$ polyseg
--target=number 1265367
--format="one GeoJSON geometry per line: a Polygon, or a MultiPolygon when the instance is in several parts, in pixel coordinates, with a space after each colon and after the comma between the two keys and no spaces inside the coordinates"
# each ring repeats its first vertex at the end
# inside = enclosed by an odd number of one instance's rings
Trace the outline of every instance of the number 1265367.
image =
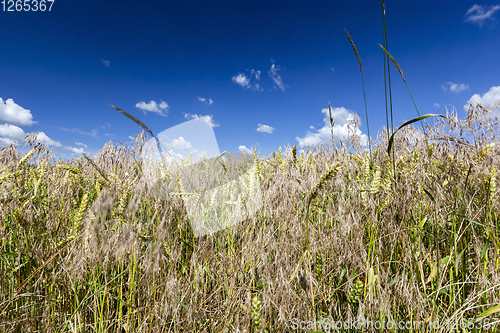
{"type": "Polygon", "coordinates": [[[55,1],[56,0],[2,0],[1,2],[3,11],[12,12],[17,11],[15,12],[28,11],[50,11],[55,1]]]}

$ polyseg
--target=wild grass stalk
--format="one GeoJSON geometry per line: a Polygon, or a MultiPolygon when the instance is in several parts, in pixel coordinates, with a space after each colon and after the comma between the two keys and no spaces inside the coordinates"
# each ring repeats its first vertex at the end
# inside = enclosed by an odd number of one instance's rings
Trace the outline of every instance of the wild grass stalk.
{"type": "Polygon", "coordinates": [[[352,48],[354,52],[359,65],[362,81],[363,93],[365,108],[366,120],[367,124],[368,142],[370,157],[370,161],[372,158],[371,140],[368,115],[366,98],[364,80],[362,68],[362,65],[360,57],[356,47],[348,32],[345,29],[345,32],[348,38],[352,48]]]}

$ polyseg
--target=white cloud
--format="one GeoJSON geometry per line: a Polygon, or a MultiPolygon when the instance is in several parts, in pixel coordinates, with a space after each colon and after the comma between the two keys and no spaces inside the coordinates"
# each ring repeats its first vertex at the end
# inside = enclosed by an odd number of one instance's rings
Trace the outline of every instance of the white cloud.
{"type": "MultiPolygon", "coordinates": [[[[18,141],[24,138],[27,134],[20,128],[16,126],[7,124],[9,125],[0,125],[0,145],[8,145],[14,141],[18,141]]],[[[43,132],[39,132],[35,140],[39,142],[51,146],[60,147],[63,145],[59,142],[51,139],[43,132]]]]}
{"type": "Polygon", "coordinates": [[[3,125],[0,124],[0,147],[6,146],[10,144],[14,141],[17,140],[21,140],[26,134],[23,129],[14,125],[7,124],[3,125]]]}
{"type": "Polygon", "coordinates": [[[106,67],[110,67],[110,61],[108,60],[101,59],[101,61],[106,67]]]}
{"type": "Polygon", "coordinates": [[[259,123],[258,126],[257,130],[258,132],[271,133],[274,131],[274,128],[270,126],[262,124],[259,123]]]}
{"type": "Polygon", "coordinates": [[[240,145],[239,148],[238,148],[241,153],[253,154],[253,151],[249,149],[245,146],[244,145],[240,145]]]}
{"type": "Polygon", "coordinates": [[[86,149],[89,147],[85,144],[77,142],[75,142],[76,145],[84,147],[86,149]]]}
{"type": "Polygon", "coordinates": [[[10,145],[13,141],[13,140],[6,138],[0,137],[0,147],[4,147],[10,145]]]}
{"type": "Polygon", "coordinates": [[[442,106],[438,103],[434,103],[434,107],[439,108],[442,106]]]}
{"type": "Polygon", "coordinates": [[[144,114],[146,114],[146,111],[156,113],[162,116],[166,116],[168,112],[169,107],[167,103],[163,101],[158,105],[155,101],[154,102],[153,100],[148,103],[147,103],[143,101],[138,102],[135,106],[140,109],[143,110],[144,114]]]}
{"type": "Polygon", "coordinates": [[[449,82],[445,85],[441,85],[442,89],[445,91],[449,90],[448,89],[452,92],[458,94],[468,89],[469,87],[469,85],[463,84],[464,83],[458,84],[453,82],[449,82]]]}
{"type": "Polygon", "coordinates": [[[173,149],[167,149],[166,156],[165,155],[166,162],[171,162],[174,160],[181,160],[185,157],[180,153],[175,152],[173,149]]]}
{"type": "Polygon", "coordinates": [[[282,79],[280,75],[278,73],[280,70],[279,66],[277,66],[273,63],[269,71],[268,70],[268,75],[271,77],[275,84],[275,89],[276,87],[277,86],[280,90],[285,91],[285,89],[286,85],[284,84],[282,79]]]}
{"type": "Polygon", "coordinates": [[[64,149],[68,150],[74,153],[74,154],[81,155],[84,153],[85,153],[84,148],[76,148],[68,146],[65,146],[64,149]]]}
{"type": "Polygon", "coordinates": [[[212,101],[214,100],[208,99],[208,101],[203,97],[198,97],[198,98],[201,102],[205,102],[206,104],[210,105],[214,102],[212,101]]]}
{"type": "Polygon", "coordinates": [[[470,22],[478,25],[481,27],[488,21],[493,22],[495,20],[494,13],[500,10],[500,5],[490,6],[484,6],[475,4],[468,10],[466,14],[466,18],[464,22],[470,22]]]}
{"type": "Polygon", "coordinates": [[[207,116],[202,116],[195,114],[191,114],[187,113],[183,115],[185,115],[185,118],[190,119],[200,119],[205,122],[212,127],[217,127],[220,125],[213,121],[213,116],[205,115],[207,116]]]}
{"type": "Polygon", "coordinates": [[[50,146],[61,147],[62,145],[60,142],[52,140],[43,132],[39,132],[37,136],[37,141],[42,142],[40,143],[46,144],[50,146]]]}
{"type": "Polygon", "coordinates": [[[252,81],[259,81],[260,79],[261,71],[252,69],[248,77],[244,74],[243,73],[239,73],[238,75],[232,77],[232,81],[237,84],[247,89],[251,89],[259,91],[264,91],[258,83],[252,83],[252,81]]]}
{"type": "Polygon", "coordinates": [[[174,149],[181,150],[192,149],[193,147],[191,143],[187,141],[181,136],[179,138],[173,139],[170,141],[169,146],[170,147],[174,149]]]}
{"type": "Polygon", "coordinates": [[[34,124],[33,117],[30,110],[24,108],[15,103],[12,99],[7,99],[4,104],[3,98],[0,98],[0,123],[5,123],[22,126],[31,126],[34,124]]]}
{"type": "Polygon", "coordinates": [[[23,129],[17,126],[9,124],[3,124],[5,125],[0,125],[0,136],[12,140],[21,140],[26,134],[23,129]]]}
{"type": "MultiPolygon", "coordinates": [[[[341,138],[346,144],[348,140],[354,133],[360,137],[360,142],[364,147],[367,143],[367,136],[361,132],[361,131],[354,123],[355,117],[355,113],[343,107],[338,107],[336,108],[332,108],[332,117],[334,121],[333,132],[334,139],[337,144],[339,144],[341,138]]],[[[323,108],[321,112],[325,115],[323,120],[324,122],[324,126],[318,130],[310,131],[303,137],[296,137],[300,147],[311,146],[315,146],[322,142],[329,143],[332,138],[332,128],[330,124],[329,112],[329,108],[323,108]]]]}
{"type": "Polygon", "coordinates": [[[489,91],[482,96],[478,94],[474,94],[467,102],[464,106],[464,110],[468,110],[470,103],[474,106],[479,103],[493,112],[491,115],[493,117],[500,117],[500,86],[492,86],[489,91]]]}
{"type": "Polygon", "coordinates": [[[250,84],[250,79],[245,75],[241,73],[240,72],[237,76],[233,76],[232,79],[233,82],[245,88],[249,88],[250,84]]]}

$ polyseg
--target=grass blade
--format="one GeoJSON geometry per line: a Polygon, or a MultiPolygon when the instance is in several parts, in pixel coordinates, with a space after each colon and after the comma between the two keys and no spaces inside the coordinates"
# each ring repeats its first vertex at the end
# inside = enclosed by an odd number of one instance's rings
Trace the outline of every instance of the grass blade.
{"type": "Polygon", "coordinates": [[[437,116],[442,117],[446,119],[446,117],[442,115],[436,114],[427,114],[410,120],[406,122],[400,126],[398,128],[391,136],[389,140],[388,147],[387,151],[389,155],[391,151],[395,134],[400,130],[405,127],[411,124],[422,120],[430,117],[437,116]]]}
{"type": "Polygon", "coordinates": [[[154,138],[158,141],[158,140],[151,130],[143,123],[140,120],[129,113],[114,105],[109,105],[116,110],[129,118],[137,124],[147,132],[154,138]]]}
{"type": "Polygon", "coordinates": [[[361,76],[362,80],[363,92],[365,107],[366,119],[367,123],[368,141],[370,156],[370,163],[372,163],[372,157],[371,140],[369,128],[369,122],[368,117],[367,106],[365,88],[363,74],[362,69],[362,65],[359,54],[355,45],[352,39],[346,29],[344,29],[352,48],[354,52],[360,67],[361,76]]]}

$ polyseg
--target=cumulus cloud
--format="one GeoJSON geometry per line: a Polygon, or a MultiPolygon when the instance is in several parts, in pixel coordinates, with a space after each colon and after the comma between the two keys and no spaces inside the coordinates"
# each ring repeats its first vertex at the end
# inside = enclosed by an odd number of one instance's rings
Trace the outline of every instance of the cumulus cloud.
{"type": "Polygon", "coordinates": [[[245,88],[248,88],[250,84],[250,82],[249,78],[245,75],[241,73],[240,72],[237,76],[233,76],[232,79],[233,82],[245,88]]]}
{"type": "Polygon", "coordinates": [[[62,145],[60,142],[56,141],[55,141],[50,138],[43,132],[39,132],[37,136],[37,141],[50,146],[61,147],[62,145]]]}
{"type": "Polygon", "coordinates": [[[86,149],[89,147],[85,144],[79,142],[75,142],[76,145],[84,147],[86,149]]]}
{"type": "MultiPolygon", "coordinates": [[[[34,124],[33,117],[30,111],[16,104],[12,99],[7,99],[4,104],[3,98],[0,98],[0,146],[8,145],[15,141],[22,140],[27,135],[24,130],[16,125],[23,126],[31,126],[34,124]]],[[[59,142],[51,139],[43,132],[38,132],[36,139],[36,141],[51,146],[61,147],[63,145],[59,142]]]]}
{"type": "Polygon", "coordinates": [[[213,121],[213,116],[205,115],[207,116],[201,116],[196,114],[192,114],[186,113],[183,115],[188,119],[200,119],[205,122],[212,127],[217,127],[220,125],[213,121]]]}
{"type": "Polygon", "coordinates": [[[198,97],[198,98],[201,102],[205,102],[206,104],[211,105],[213,102],[214,101],[210,99],[206,100],[204,97],[198,97]]]}
{"type": "Polygon", "coordinates": [[[13,141],[13,140],[6,138],[0,137],[0,147],[4,147],[10,145],[13,141]]]}
{"type": "Polygon", "coordinates": [[[187,141],[181,136],[179,138],[175,138],[170,141],[169,145],[172,149],[183,150],[189,149],[193,149],[193,147],[191,143],[187,141]]]}
{"type": "Polygon", "coordinates": [[[467,102],[464,106],[464,110],[468,110],[470,103],[474,106],[478,103],[492,111],[491,117],[500,117],[500,86],[493,86],[484,95],[474,94],[467,102]]]}
{"type": "Polygon", "coordinates": [[[6,146],[10,144],[14,141],[17,141],[22,139],[26,134],[23,129],[17,126],[8,124],[5,124],[1,125],[0,123],[0,147],[6,146]]]}
{"type": "Polygon", "coordinates": [[[101,59],[101,61],[106,67],[110,67],[110,61],[108,60],[101,59]]]}
{"type": "MultiPolygon", "coordinates": [[[[357,126],[355,121],[357,116],[354,112],[342,107],[338,107],[336,108],[332,108],[332,117],[334,121],[333,134],[336,144],[339,144],[341,138],[344,142],[348,142],[349,137],[355,134],[360,137],[360,142],[362,146],[367,145],[367,135],[363,134],[357,126]]],[[[295,137],[300,147],[313,146],[320,144],[323,141],[330,142],[332,138],[332,128],[330,124],[329,111],[328,107],[321,110],[324,115],[324,126],[318,130],[308,131],[304,137],[295,137]]]]}
{"type": "Polygon", "coordinates": [[[31,126],[34,124],[33,117],[30,110],[24,108],[15,103],[12,99],[8,99],[4,102],[2,98],[0,98],[0,123],[6,123],[14,125],[25,126],[31,126]]]}
{"type": "Polygon", "coordinates": [[[74,148],[76,147],[65,146],[64,149],[68,150],[75,154],[79,155],[83,155],[84,152],[85,154],[84,148],[74,148]]]}
{"type": "Polygon", "coordinates": [[[17,126],[9,124],[3,124],[5,125],[0,125],[0,136],[12,140],[21,140],[26,134],[23,129],[17,126]]]}
{"type": "Polygon", "coordinates": [[[277,66],[273,63],[269,71],[268,70],[268,74],[274,82],[276,87],[281,90],[284,91],[286,86],[283,82],[282,78],[281,77],[278,73],[280,70],[279,66],[277,66]]]}
{"type": "Polygon", "coordinates": [[[258,126],[257,130],[258,132],[271,133],[274,131],[274,128],[270,126],[262,124],[259,123],[258,126]]]}
{"type": "Polygon", "coordinates": [[[261,72],[258,70],[251,69],[253,70],[247,71],[249,72],[249,76],[245,75],[246,74],[240,73],[232,77],[232,81],[237,84],[247,89],[251,89],[259,91],[263,91],[263,90],[259,84],[254,81],[259,81],[260,79],[261,72]]]}
{"type": "Polygon", "coordinates": [[[252,150],[248,149],[246,146],[242,145],[240,145],[239,148],[238,148],[241,153],[253,154],[252,150]]]}
{"type": "Polygon", "coordinates": [[[491,22],[495,21],[494,14],[500,10],[500,5],[490,6],[484,6],[476,4],[470,8],[467,12],[465,16],[466,17],[464,22],[470,22],[477,25],[481,28],[487,21],[491,22]]]}
{"type": "Polygon", "coordinates": [[[153,100],[148,103],[147,103],[143,101],[138,102],[135,106],[140,109],[143,110],[144,114],[146,114],[146,112],[153,112],[158,114],[162,116],[166,116],[168,112],[169,107],[167,103],[163,101],[159,104],[158,104],[153,100]]]}
{"type": "Polygon", "coordinates": [[[442,89],[445,91],[449,90],[451,92],[458,94],[468,89],[469,87],[469,85],[463,84],[464,83],[458,84],[453,82],[449,82],[445,85],[441,85],[442,89]]]}
{"type": "Polygon", "coordinates": [[[439,108],[442,106],[438,103],[434,103],[434,107],[439,108]]]}

